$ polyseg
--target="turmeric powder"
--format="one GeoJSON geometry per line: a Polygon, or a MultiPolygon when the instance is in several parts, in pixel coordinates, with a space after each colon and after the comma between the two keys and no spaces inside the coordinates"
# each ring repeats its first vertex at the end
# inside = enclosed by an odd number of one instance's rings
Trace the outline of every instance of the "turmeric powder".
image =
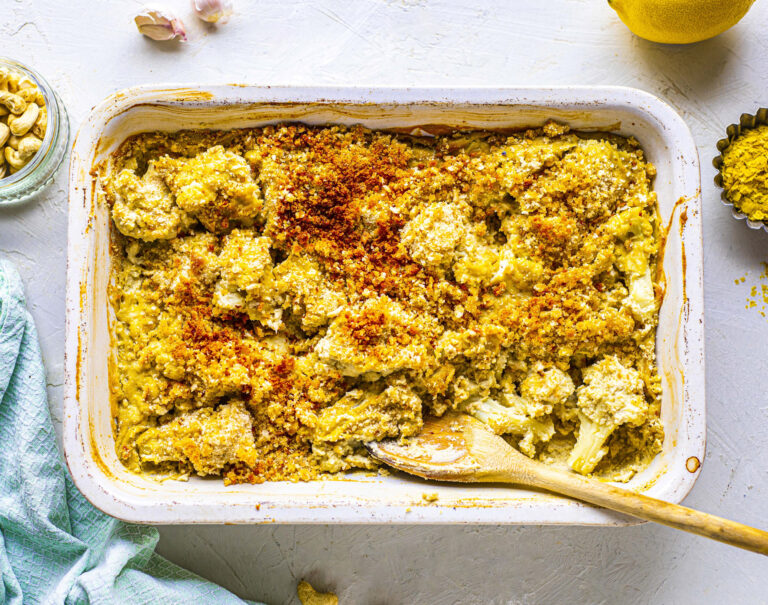
{"type": "Polygon", "coordinates": [[[768,221],[768,125],[763,125],[747,130],[733,141],[723,153],[722,178],[726,195],[736,209],[746,215],[749,219],[757,221],[768,221]]]}

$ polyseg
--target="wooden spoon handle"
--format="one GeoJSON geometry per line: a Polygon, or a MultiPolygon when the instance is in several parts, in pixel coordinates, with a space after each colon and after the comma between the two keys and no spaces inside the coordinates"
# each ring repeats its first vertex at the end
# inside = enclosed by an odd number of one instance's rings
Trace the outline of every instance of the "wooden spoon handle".
{"type": "Polygon", "coordinates": [[[533,463],[533,467],[511,477],[514,482],[521,483],[521,474],[525,476],[525,484],[570,496],[574,498],[610,509],[693,533],[738,547],[768,556],[768,532],[720,517],[646,496],[593,479],[555,469],[539,463],[533,463]]]}

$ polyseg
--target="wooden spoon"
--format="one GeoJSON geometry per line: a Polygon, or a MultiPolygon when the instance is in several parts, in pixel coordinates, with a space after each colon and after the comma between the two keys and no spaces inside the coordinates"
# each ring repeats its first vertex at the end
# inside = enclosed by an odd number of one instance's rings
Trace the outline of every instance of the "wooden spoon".
{"type": "Polygon", "coordinates": [[[563,471],[530,459],[513,448],[503,439],[489,431],[483,423],[465,414],[447,414],[439,418],[426,419],[421,433],[400,444],[397,440],[367,443],[366,447],[375,458],[399,470],[425,478],[442,481],[510,483],[544,489],[637,517],[670,526],[768,556],[768,532],[712,515],[649,497],[571,472],[563,471]]]}

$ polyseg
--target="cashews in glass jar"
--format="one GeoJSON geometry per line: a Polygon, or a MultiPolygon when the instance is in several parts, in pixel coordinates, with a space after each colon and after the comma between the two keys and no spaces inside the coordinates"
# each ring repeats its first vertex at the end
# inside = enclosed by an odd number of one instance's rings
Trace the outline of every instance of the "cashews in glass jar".
{"type": "Polygon", "coordinates": [[[27,104],[25,100],[20,96],[6,90],[4,91],[0,91],[0,104],[4,105],[8,111],[14,114],[21,114],[26,108],[27,104]]]}
{"type": "Polygon", "coordinates": [[[40,112],[39,106],[35,103],[29,103],[26,109],[20,116],[16,117],[9,115],[7,119],[12,134],[19,136],[25,135],[33,127],[36,122],[40,112]]]}
{"type": "Polygon", "coordinates": [[[47,115],[44,96],[35,83],[25,75],[6,68],[0,68],[0,179],[21,170],[41,148],[47,125],[47,115]]]}

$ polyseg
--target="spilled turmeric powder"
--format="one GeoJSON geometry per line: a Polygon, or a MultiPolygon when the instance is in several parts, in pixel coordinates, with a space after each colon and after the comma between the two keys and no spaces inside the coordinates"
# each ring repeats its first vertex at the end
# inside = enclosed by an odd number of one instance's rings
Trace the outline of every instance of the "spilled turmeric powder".
{"type": "Polygon", "coordinates": [[[768,221],[768,125],[763,125],[747,130],[733,141],[723,153],[722,178],[726,195],[736,209],[746,215],[750,220],[761,221],[768,221]]]}
{"type": "MultiPolygon", "coordinates": [[[[749,292],[746,299],[745,309],[755,309],[764,318],[768,317],[768,263],[763,262],[763,271],[757,276],[759,283],[750,285],[746,284],[749,288],[749,292]]],[[[735,285],[740,285],[745,283],[749,275],[749,271],[747,274],[734,280],[735,285]]]]}

